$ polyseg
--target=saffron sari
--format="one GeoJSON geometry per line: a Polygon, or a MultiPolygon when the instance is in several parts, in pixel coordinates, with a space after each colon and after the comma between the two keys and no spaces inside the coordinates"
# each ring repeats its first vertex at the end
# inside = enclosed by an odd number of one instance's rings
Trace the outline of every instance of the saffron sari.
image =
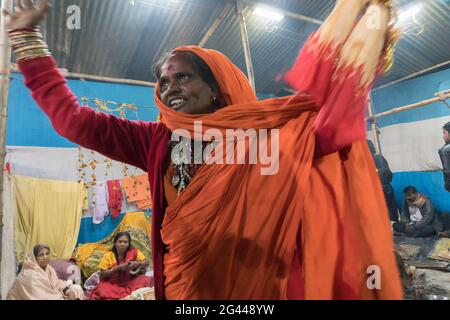
{"type": "MultiPolygon", "coordinates": [[[[164,255],[165,297],[169,299],[401,299],[403,294],[394,257],[392,237],[382,190],[371,155],[365,140],[365,110],[368,92],[373,82],[383,46],[387,23],[386,8],[381,7],[384,28],[367,30],[367,12],[356,25],[341,26],[339,35],[333,33],[345,14],[359,15],[361,7],[352,8],[357,2],[338,1],[336,8],[318,32],[311,36],[286,79],[300,93],[295,96],[257,101],[248,81],[240,70],[222,53],[193,46],[181,47],[175,50],[193,52],[208,64],[228,105],[213,114],[193,115],[176,112],[163,104],[156,93],[156,101],[162,116],[162,122],[172,131],[183,129],[186,137],[195,136],[194,121],[202,121],[202,133],[214,128],[224,134],[227,129],[279,129],[279,171],[273,175],[261,175],[262,164],[225,164],[203,165],[183,193],[165,209],[160,234],[165,247],[164,255]],[[375,275],[381,281],[381,288],[373,288],[369,282],[370,271],[375,266],[381,271],[375,275]]],[[[269,142],[276,137],[268,136],[269,142]]]]}
{"type": "Polygon", "coordinates": [[[311,36],[285,79],[298,92],[295,96],[257,101],[249,82],[240,70],[221,53],[193,46],[176,48],[195,53],[208,64],[227,103],[226,107],[212,114],[192,115],[175,112],[163,104],[156,95],[156,102],[162,116],[162,123],[152,123],[122,119],[81,107],[57,69],[53,58],[47,57],[18,61],[35,100],[49,117],[58,133],[76,143],[99,152],[113,159],[131,164],[148,172],[153,203],[152,224],[152,248],[156,299],[401,299],[403,294],[393,251],[393,240],[382,190],[371,154],[365,141],[365,102],[381,60],[389,12],[379,3],[379,28],[369,28],[370,11],[365,11],[366,1],[337,0],[335,9],[317,32],[311,36]],[[167,204],[165,197],[164,177],[167,171],[170,134],[177,129],[185,129],[185,135],[194,136],[194,121],[202,121],[202,133],[209,129],[216,129],[223,134],[228,129],[279,129],[279,134],[264,138],[267,143],[279,137],[279,171],[273,175],[261,175],[262,164],[203,165],[188,186],[173,203],[167,204]],[[380,289],[370,285],[368,272],[377,266],[380,289]]]}

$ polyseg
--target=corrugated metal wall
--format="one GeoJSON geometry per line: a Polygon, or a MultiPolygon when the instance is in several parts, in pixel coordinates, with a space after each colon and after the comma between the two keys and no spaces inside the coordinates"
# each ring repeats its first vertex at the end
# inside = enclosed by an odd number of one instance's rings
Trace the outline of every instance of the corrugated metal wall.
{"type": "MultiPolygon", "coordinates": [[[[240,67],[245,71],[245,62],[239,26],[231,0],[58,0],[55,4],[43,28],[47,40],[60,68],[66,68],[70,71],[98,75],[150,81],[154,81],[151,67],[156,58],[164,52],[181,45],[198,44],[208,29],[220,14],[226,4],[230,6],[229,13],[205,46],[224,52],[240,67]],[[71,5],[78,5],[81,9],[81,30],[70,30],[66,27],[67,9],[71,5]]],[[[400,41],[397,48],[395,66],[390,74],[376,84],[380,85],[395,80],[440,63],[450,60],[450,6],[447,0],[428,0],[418,1],[396,0],[398,7],[404,8],[415,3],[422,3],[424,7],[417,20],[419,25],[407,24],[407,33],[400,41]],[[420,35],[416,34],[422,25],[424,29],[420,35]]],[[[245,12],[258,92],[273,92],[276,76],[292,64],[299,50],[310,32],[316,29],[319,25],[287,17],[276,26],[271,26],[251,14],[254,4],[265,1],[245,1],[245,12]]],[[[275,0],[264,2],[281,9],[323,20],[332,9],[334,4],[332,0],[275,0]]]]}

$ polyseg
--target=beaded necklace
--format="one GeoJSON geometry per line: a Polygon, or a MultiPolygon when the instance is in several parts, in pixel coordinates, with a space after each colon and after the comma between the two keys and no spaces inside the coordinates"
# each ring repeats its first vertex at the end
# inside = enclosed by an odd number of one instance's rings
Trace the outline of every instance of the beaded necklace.
{"type": "Polygon", "coordinates": [[[188,139],[182,139],[182,141],[169,141],[169,149],[171,152],[171,157],[170,164],[173,169],[173,175],[171,180],[172,184],[177,190],[178,195],[185,190],[195,175],[202,166],[203,164],[203,150],[212,143],[208,141],[201,143],[201,153],[197,154],[193,151],[196,142],[188,139]]]}

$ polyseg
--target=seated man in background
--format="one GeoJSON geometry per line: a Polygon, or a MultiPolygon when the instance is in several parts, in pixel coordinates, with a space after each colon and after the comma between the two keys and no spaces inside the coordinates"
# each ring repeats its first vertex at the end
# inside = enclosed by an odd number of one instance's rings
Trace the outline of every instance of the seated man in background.
{"type": "Polygon", "coordinates": [[[401,214],[401,221],[393,225],[395,231],[402,233],[409,237],[427,237],[435,235],[437,232],[441,231],[439,219],[438,218],[434,207],[430,199],[424,195],[419,193],[414,186],[408,186],[403,191],[405,199],[401,214]]]}
{"type": "Polygon", "coordinates": [[[398,221],[398,210],[394,194],[394,191],[391,184],[393,176],[388,164],[387,160],[380,154],[376,154],[376,151],[373,142],[369,140],[367,140],[370,149],[376,166],[377,172],[380,178],[386,203],[391,221],[398,221]]]}
{"type": "Polygon", "coordinates": [[[442,164],[443,168],[444,184],[444,188],[448,191],[450,192],[450,121],[443,126],[443,137],[445,144],[440,150],[439,148],[439,154],[442,164]]]}

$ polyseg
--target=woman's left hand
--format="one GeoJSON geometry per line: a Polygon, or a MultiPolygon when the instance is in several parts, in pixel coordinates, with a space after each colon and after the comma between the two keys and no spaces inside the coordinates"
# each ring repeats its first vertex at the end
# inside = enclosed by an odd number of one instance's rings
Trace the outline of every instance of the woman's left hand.
{"type": "Polygon", "coordinates": [[[66,293],[67,298],[70,300],[76,300],[76,298],[74,290],[71,287],[66,293]]]}
{"type": "Polygon", "coordinates": [[[49,8],[49,0],[41,0],[38,5],[34,5],[31,0],[15,0],[15,11],[9,13],[7,10],[3,10],[2,14],[7,18],[7,28],[12,30],[28,28],[33,28],[39,25],[40,21],[43,20],[49,8]]]}
{"type": "Polygon", "coordinates": [[[128,269],[130,272],[134,272],[135,271],[139,268],[140,264],[138,261],[132,261],[128,263],[128,269]]]}

